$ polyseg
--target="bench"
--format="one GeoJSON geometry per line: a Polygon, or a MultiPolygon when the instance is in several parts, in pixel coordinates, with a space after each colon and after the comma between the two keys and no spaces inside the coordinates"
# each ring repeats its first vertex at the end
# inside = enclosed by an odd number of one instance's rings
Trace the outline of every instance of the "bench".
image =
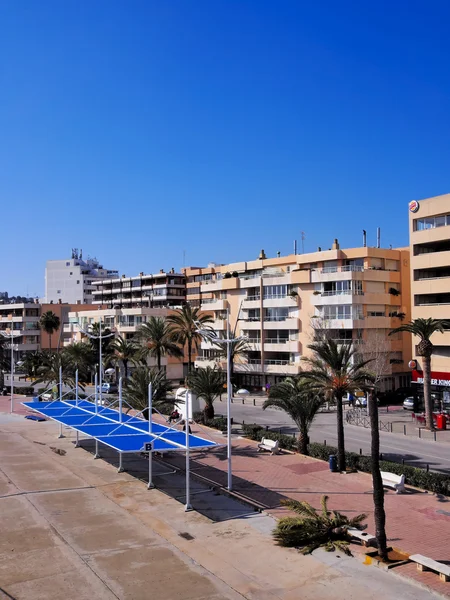
{"type": "Polygon", "coordinates": [[[395,489],[397,494],[405,491],[405,475],[397,475],[392,473],[381,471],[382,480],[383,486],[388,487],[395,489]]]}
{"type": "Polygon", "coordinates": [[[358,539],[363,546],[369,546],[376,542],[376,537],[364,531],[354,528],[348,528],[347,531],[348,535],[352,538],[358,539]]]}
{"type": "Polygon", "coordinates": [[[270,451],[272,455],[278,454],[279,450],[279,444],[278,440],[273,440],[265,438],[262,438],[261,443],[258,444],[258,452],[264,451],[262,450],[270,451]]]}
{"type": "Polygon", "coordinates": [[[446,582],[450,580],[450,566],[439,562],[419,554],[414,554],[409,557],[410,560],[417,563],[417,569],[420,571],[425,571],[429,570],[434,571],[438,573],[441,580],[446,582]]]}

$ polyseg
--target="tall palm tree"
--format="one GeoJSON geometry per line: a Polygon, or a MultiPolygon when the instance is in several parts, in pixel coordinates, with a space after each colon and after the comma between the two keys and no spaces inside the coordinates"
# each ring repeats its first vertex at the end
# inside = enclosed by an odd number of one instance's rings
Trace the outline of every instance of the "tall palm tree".
{"type": "Polygon", "coordinates": [[[327,399],[332,398],[336,402],[337,410],[338,467],[341,472],[346,470],[343,409],[343,397],[348,393],[354,394],[357,390],[368,391],[374,375],[364,368],[370,361],[356,361],[355,352],[351,344],[338,344],[332,339],[325,339],[307,346],[313,351],[313,357],[304,359],[309,364],[310,370],[304,372],[304,376],[311,381],[313,389],[319,392],[327,399]]]}
{"type": "Polygon", "coordinates": [[[280,383],[275,385],[270,388],[269,397],[263,404],[263,410],[270,408],[282,410],[292,418],[299,430],[299,449],[302,454],[308,455],[308,435],[309,429],[317,413],[324,401],[322,396],[312,389],[311,381],[300,374],[294,377],[288,377],[280,383]]]}
{"type": "Polygon", "coordinates": [[[72,366],[74,371],[79,370],[79,379],[82,381],[87,381],[89,377],[89,371],[94,368],[96,361],[96,357],[91,344],[84,341],[78,341],[80,342],[75,342],[65,347],[62,352],[68,360],[68,363],[72,366]]]}
{"type": "Polygon", "coordinates": [[[187,383],[189,387],[197,396],[205,401],[204,414],[205,420],[209,420],[214,418],[214,408],[213,401],[223,392],[223,385],[225,380],[223,372],[219,369],[208,367],[195,370],[188,376],[187,383]]]}
{"type": "Polygon", "coordinates": [[[417,346],[417,355],[423,357],[423,380],[424,398],[426,417],[426,427],[431,430],[434,430],[433,413],[433,401],[431,395],[431,359],[434,348],[431,338],[433,334],[438,332],[444,333],[445,329],[450,328],[450,321],[430,318],[425,319],[418,318],[391,331],[389,335],[399,332],[407,332],[419,338],[420,342],[417,346]]]}
{"type": "Polygon", "coordinates": [[[186,343],[188,352],[188,372],[192,371],[192,352],[194,348],[197,349],[200,343],[202,338],[198,331],[199,325],[203,326],[213,322],[213,318],[209,315],[200,312],[199,307],[193,307],[189,304],[185,304],[182,308],[175,311],[174,314],[168,316],[167,321],[173,326],[173,330],[176,341],[184,346],[186,343]]]}
{"type": "Polygon", "coordinates": [[[52,311],[47,311],[42,314],[40,318],[39,323],[40,328],[48,334],[49,338],[49,347],[50,353],[52,349],[51,342],[51,338],[52,334],[58,330],[60,326],[60,318],[52,311]]]}
{"type": "Polygon", "coordinates": [[[27,352],[23,360],[22,369],[28,379],[32,380],[38,377],[39,369],[43,364],[45,356],[44,352],[38,351],[33,352],[27,352]]]}
{"type": "Polygon", "coordinates": [[[124,397],[133,408],[143,412],[144,416],[148,419],[148,387],[151,382],[152,386],[152,406],[161,412],[167,412],[174,406],[174,400],[166,398],[172,389],[172,385],[167,379],[165,373],[156,369],[149,369],[143,365],[139,365],[133,372],[130,378],[125,381],[124,388],[124,397]]]}
{"type": "MultiPolygon", "coordinates": [[[[231,361],[230,370],[230,380],[233,385],[234,383],[234,366],[236,358],[242,357],[246,357],[251,349],[249,343],[244,339],[239,339],[230,343],[230,363],[231,361]]],[[[219,356],[227,358],[227,347],[225,346],[219,345],[216,347],[220,348],[219,356]]],[[[236,332],[233,333],[233,339],[236,335],[236,332]]]]}
{"type": "Polygon", "coordinates": [[[172,357],[179,358],[183,358],[183,351],[174,340],[174,333],[172,328],[165,319],[158,317],[151,316],[145,324],[141,325],[137,333],[137,339],[141,340],[144,346],[142,354],[146,357],[150,356],[157,359],[157,367],[160,372],[161,364],[162,357],[167,355],[172,357]]]}
{"type": "Polygon", "coordinates": [[[128,366],[129,362],[136,363],[138,360],[138,347],[134,340],[127,340],[120,336],[119,336],[110,343],[108,347],[109,359],[114,363],[122,363],[125,379],[128,379],[128,366]]]}
{"type": "Polygon", "coordinates": [[[299,515],[280,518],[273,532],[273,536],[279,545],[290,547],[302,547],[302,554],[308,554],[320,547],[324,547],[328,551],[339,550],[350,556],[348,537],[347,532],[349,528],[356,528],[363,531],[367,526],[362,524],[368,515],[360,514],[350,519],[346,516],[336,511],[329,511],[327,506],[328,496],[322,496],[321,501],[322,509],[319,513],[307,501],[284,500],[280,503],[299,515]]]}

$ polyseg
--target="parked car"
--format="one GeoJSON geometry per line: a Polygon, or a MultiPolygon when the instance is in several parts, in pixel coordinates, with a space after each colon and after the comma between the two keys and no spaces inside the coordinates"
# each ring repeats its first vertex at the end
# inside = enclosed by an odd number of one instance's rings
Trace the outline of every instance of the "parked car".
{"type": "Polygon", "coordinates": [[[39,401],[52,401],[53,399],[53,394],[50,392],[45,392],[39,396],[39,401]]]}
{"type": "MultiPolygon", "coordinates": [[[[113,383],[103,383],[101,387],[101,390],[102,394],[116,393],[118,392],[118,388],[117,384],[113,383]]],[[[97,390],[99,393],[100,389],[100,386],[97,386],[97,390]]]]}
{"type": "Polygon", "coordinates": [[[411,396],[406,398],[403,402],[403,409],[406,410],[417,411],[419,405],[419,401],[417,397],[411,396]]]}

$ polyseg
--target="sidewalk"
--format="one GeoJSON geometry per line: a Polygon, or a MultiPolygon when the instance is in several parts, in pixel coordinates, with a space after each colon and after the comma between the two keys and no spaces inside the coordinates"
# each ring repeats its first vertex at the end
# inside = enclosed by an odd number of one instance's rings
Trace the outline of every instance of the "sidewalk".
{"type": "MultiPolygon", "coordinates": [[[[294,454],[283,453],[273,456],[267,453],[257,453],[257,443],[243,438],[235,438],[233,442],[233,490],[265,507],[266,513],[278,518],[287,512],[280,505],[280,499],[289,498],[307,501],[316,507],[320,507],[320,497],[325,494],[330,497],[329,507],[350,515],[367,513],[368,532],[375,533],[371,476],[365,473],[343,474],[331,473],[326,462],[294,454]]],[[[450,504],[448,498],[438,497],[429,492],[409,488],[409,494],[398,495],[393,491],[385,491],[388,543],[410,554],[419,553],[442,562],[450,561],[450,549],[448,543],[450,536],[450,504]]],[[[226,488],[226,447],[216,451],[196,454],[192,461],[192,472],[226,488]]],[[[418,573],[414,564],[395,567],[395,572],[412,578],[441,594],[450,596],[450,582],[442,583],[436,574],[428,572],[418,573]]],[[[183,469],[181,457],[173,455],[167,461],[183,469]]],[[[225,442],[224,436],[218,436],[215,432],[211,435],[216,439],[220,437],[225,442]]],[[[195,426],[192,431],[200,433],[195,426]]]]}

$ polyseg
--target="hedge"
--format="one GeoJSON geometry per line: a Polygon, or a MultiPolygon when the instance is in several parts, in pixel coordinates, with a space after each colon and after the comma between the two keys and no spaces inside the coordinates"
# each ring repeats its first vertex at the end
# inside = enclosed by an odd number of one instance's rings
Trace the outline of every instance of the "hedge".
{"type": "Polygon", "coordinates": [[[244,424],[242,427],[245,436],[257,441],[259,441],[263,438],[274,440],[279,442],[279,448],[289,450],[293,451],[297,449],[297,440],[295,436],[283,434],[265,430],[262,426],[255,424],[244,424]]]}

